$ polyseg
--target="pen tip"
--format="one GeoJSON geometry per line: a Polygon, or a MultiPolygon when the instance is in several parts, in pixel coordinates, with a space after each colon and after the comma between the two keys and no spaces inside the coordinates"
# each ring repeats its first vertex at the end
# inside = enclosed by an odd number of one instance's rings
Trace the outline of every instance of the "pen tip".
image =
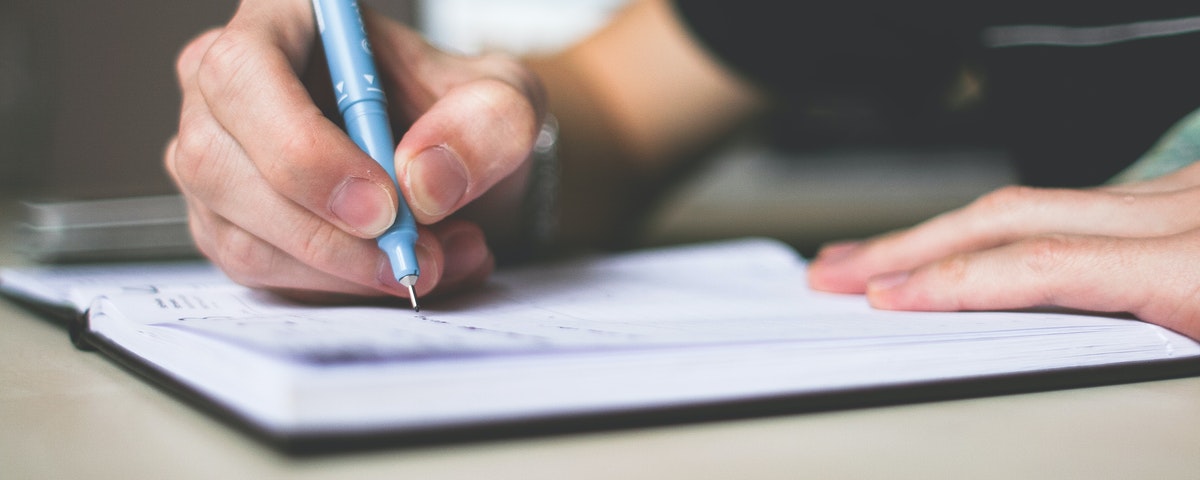
{"type": "Polygon", "coordinates": [[[411,284],[406,287],[408,288],[409,296],[412,307],[415,312],[419,312],[420,308],[417,301],[417,296],[416,296],[414,287],[411,284]]]}

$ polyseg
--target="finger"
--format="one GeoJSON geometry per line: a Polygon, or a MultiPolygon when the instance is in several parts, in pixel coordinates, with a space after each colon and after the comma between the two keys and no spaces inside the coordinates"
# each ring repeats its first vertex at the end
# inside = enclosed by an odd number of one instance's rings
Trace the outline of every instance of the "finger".
{"type": "MultiPolygon", "coordinates": [[[[198,248],[207,256],[221,265],[222,269],[232,280],[247,287],[290,292],[323,292],[360,297],[379,296],[389,293],[341,278],[313,268],[240,228],[214,215],[193,213],[191,222],[197,235],[198,248]]],[[[391,295],[401,295],[403,289],[399,289],[391,295]]]]}
{"type": "Polygon", "coordinates": [[[1195,338],[1200,338],[1200,303],[1195,301],[1200,285],[1200,229],[1181,234],[1150,239],[1052,235],[1033,238],[991,250],[951,256],[906,272],[889,273],[872,279],[867,288],[867,298],[874,307],[885,309],[939,311],[1013,309],[1049,305],[1101,312],[1129,312],[1146,321],[1162,325],[1195,338]]]}
{"type": "MultiPolygon", "coordinates": [[[[395,294],[407,292],[387,275],[380,275],[380,268],[387,260],[374,244],[346,233],[276,192],[248,160],[240,145],[212,116],[203,96],[197,94],[195,75],[190,71],[207,42],[209,48],[220,39],[207,34],[185,51],[180,60],[180,80],[185,92],[178,139],[172,142],[165,160],[168,170],[192,203],[204,206],[195,219],[217,218],[204,223],[208,227],[195,234],[203,244],[222,239],[204,252],[225,270],[248,284],[278,287],[297,287],[304,285],[314,289],[360,293],[346,283],[395,294]],[[327,277],[338,277],[341,283],[334,286],[327,277]],[[302,285],[289,284],[285,281],[297,281],[302,285]]],[[[435,285],[436,273],[426,282],[435,285]]]]}
{"type": "MultiPolygon", "coordinates": [[[[400,285],[391,273],[390,264],[372,242],[355,239],[349,241],[368,244],[365,249],[377,262],[376,280],[384,287],[359,280],[350,282],[343,276],[354,268],[338,267],[336,275],[317,269],[244,229],[238,227],[189,196],[189,200],[189,225],[199,250],[219,265],[237,282],[252,287],[269,289],[293,298],[309,301],[334,302],[383,295],[407,297],[407,288],[400,285]]],[[[482,282],[492,272],[494,260],[480,228],[464,221],[450,220],[426,230],[422,228],[416,249],[422,269],[421,279],[416,286],[419,295],[456,290],[482,282]]],[[[166,148],[169,165],[177,149],[178,141],[173,139],[166,148]]]]}
{"type": "MultiPolygon", "coordinates": [[[[220,217],[220,222],[199,235],[215,237],[216,246],[206,253],[227,272],[235,272],[242,278],[264,275],[275,278],[297,274],[294,269],[283,269],[279,266],[295,262],[310,266],[313,270],[373,289],[398,293],[405,291],[401,286],[383,282],[388,276],[380,276],[380,270],[390,271],[386,257],[373,241],[360,238],[345,232],[273,190],[249,163],[226,160],[243,156],[235,144],[220,142],[225,147],[206,149],[186,144],[186,138],[175,149],[175,175],[185,179],[189,194],[205,207],[212,217],[220,217]],[[226,150],[224,155],[213,155],[214,151],[226,150]]],[[[266,285],[272,282],[259,278],[252,283],[266,285]]]]}
{"type": "Polygon", "coordinates": [[[202,221],[201,228],[193,233],[198,242],[210,245],[202,251],[225,271],[245,283],[257,286],[309,288],[359,294],[359,289],[347,285],[333,285],[321,276],[336,277],[342,282],[394,294],[407,292],[388,275],[380,275],[380,268],[390,273],[386,258],[373,242],[348,234],[274,191],[248,161],[240,147],[212,118],[196,96],[187,96],[182,109],[180,137],[169,146],[165,162],[171,175],[186,193],[194,213],[193,218],[202,221]],[[284,280],[302,283],[288,285],[284,280]]]}
{"type": "Polygon", "coordinates": [[[1132,237],[1162,236],[1185,230],[1196,223],[1196,214],[1187,210],[1188,202],[1200,200],[1200,192],[1185,191],[1166,194],[1130,194],[1093,190],[1068,190],[1007,187],[985,195],[966,207],[940,215],[912,228],[891,233],[859,244],[854,248],[839,248],[836,255],[826,250],[815,258],[809,270],[810,285],[820,290],[861,294],[869,277],[884,272],[910,269],[948,255],[990,248],[1033,236],[1054,233],[1132,237]]]}
{"type": "MultiPolygon", "coordinates": [[[[331,272],[317,268],[208,210],[201,205],[189,204],[190,224],[199,249],[216,263],[236,282],[255,288],[263,288],[297,297],[327,301],[348,297],[408,296],[407,288],[398,283],[386,258],[370,240],[355,239],[364,245],[365,253],[374,258],[372,263],[348,263],[331,272]],[[364,278],[347,280],[348,272],[357,272],[364,278]]],[[[421,278],[415,288],[419,296],[429,294],[438,287],[444,262],[444,254],[436,235],[423,230],[415,248],[422,268],[421,278]]]]}
{"type": "MultiPolygon", "coordinates": [[[[444,266],[427,262],[422,268],[422,279],[416,288],[419,297],[439,295],[458,291],[481,284],[490,274],[494,267],[494,259],[483,240],[482,231],[470,223],[450,220],[434,226],[433,231],[425,237],[438,237],[438,244],[443,245],[444,266]],[[441,275],[439,280],[436,273],[440,270],[441,275]]],[[[391,297],[395,295],[348,284],[343,280],[311,269],[298,261],[283,264],[277,271],[286,275],[264,279],[253,276],[238,278],[241,284],[271,291],[282,296],[304,302],[329,304],[358,303],[385,295],[391,297]]],[[[274,254],[287,263],[288,257],[275,250],[274,254]]],[[[408,302],[396,304],[406,306],[408,302]]]]}
{"type": "Polygon", "coordinates": [[[423,223],[437,222],[471,202],[522,166],[531,151],[539,130],[546,103],[540,82],[527,70],[511,59],[498,55],[469,58],[458,58],[435,52],[413,32],[396,23],[380,21],[379,17],[368,14],[367,19],[378,58],[391,59],[380,66],[394,87],[393,103],[415,121],[403,135],[396,150],[396,170],[403,190],[417,219],[423,223]]]}
{"type": "MultiPolygon", "coordinates": [[[[384,275],[380,283],[390,286],[390,291],[367,286],[315,269],[226,220],[191,196],[185,196],[187,203],[189,226],[195,245],[199,251],[216,264],[236,282],[250,287],[280,290],[320,291],[357,296],[376,296],[385,294],[407,293],[406,288],[389,283],[384,275]]],[[[178,140],[173,138],[166,150],[167,165],[175,165],[174,158],[178,149],[178,140]]],[[[168,169],[175,177],[174,169],[168,169]]]]}
{"type": "MultiPolygon", "coordinates": [[[[202,145],[181,147],[178,139],[172,140],[167,148],[166,162],[173,177],[188,189],[193,221],[193,235],[204,253],[239,282],[247,285],[274,290],[299,298],[331,300],[329,293],[354,296],[387,294],[407,296],[407,289],[396,282],[386,258],[373,242],[357,238],[328,227],[327,223],[265,187],[257,172],[247,162],[225,161],[245,156],[200,108],[185,103],[183,118],[189,129],[215,132],[208,134],[192,134],[186,138],[204,138],[202,145]]],[[[459,221],[420,233],[417,248],[422,275],[417,287],[419,295],[480,282],[491,272],[491,254],[478,227],[459,221]],[[453,245],[460,259],[452,264],[449,286],[439,286],[443,263],[442,244],[453,245]]]]}
{"type": "Polygon", "coordinates": [[[537,124],[529,106],[510,102],[503,106],[489,102],[489,97],[511,96],[511,90],[500,84],[492,82],[477,82],[445,97],[430,111],[415,123],[401,141],[397,151],[397,172],[403,189],[418,220],[427,223],[439,221],[478,197],[520,168],[528,157],[535,137],[534,129],[525,127],[537,124]]]}
{"type": "Polygon", "coordinates": [[[265,5],[261,2],[244,2],[228,25],[212,43],[197,68],[194,82],[188,82],[184,89],[198,91],[216,122],[235,139],[271,188],[314,214],[346,231],[365,238],[377,236],[394,220],[397,198],[390,179],[384,170],[359,149],[338,126],[323,115],[298,77],[313,47],[314,25],[308,2],[292,1],[265,5]]]}
{"type": "MultiPolygon", "coordinates": [[[[449,219],[429,227],[443,251],[443,258],[441,276],[437,286],[437,292],[452,292],[480,284],[492,273],[495,265],[495,259],[487,244],[483,231],[475,224],[461,220],[449,219]]],[[[421,272],[428,270],[424,265],[421,272]]]]}
{"type": "Polygon", "coordinates": [[[1143,181],[1101,186],[1099,189],[1115,193],[1127,193],[1131,194],[1144,193],[1165,193],[1194,187],[1200,183],[1200,162],[1195,162],[1189,165],[1169,174],[1143,181]]]}
{"type": "Polygon", "coordinates": [[[192,150],[208,153],[212,148],[211,157],[224,158],[222,144],[232,141],[224,131],[210,129],[212,124],[207,113],[203,98],[198,89],[195,80],[202,60],[212,45],[221,34],[222,29],[212,29],[198,36],[186,45],[177,58],[176,65],[177,80],[182,94],[181,112],[177,135],[172,138],[164,156],[164,166],[179,188],[186,193],[189,186],[188,177],[182,176],[177,164],[178,150],[181,136],[189,145],[196,145],[192,150]]]}
{"type": "MultiPolygon", "coordinates": [[[[194,236],[198,239],[198,248],[208,256],[223,259],[227,274],[238,283],[255,288],[267,289],[296,299],[326,303],[351,301],[384,295],[407,297],[407,289],[396,281],[386,260],[380,263],[377,276],[385,288],[361,285],[313,268],[281,250],[199,207],[189,209],[194,236]]],[[[449,220],[422,231],[417,247],[423,272],[416,288],[419,296],[453,292],[481,284],[494,269],[494,257],[488,248],[482,231],[476,225],[463,221],[449,220]]]]}
{"type": "Polygon", "coordinates": [[[177,57],[175,67],[176,79],[181,89],[186,93],[201,64],[202,60],[215,40],[220,36],[223,30],[219,28],[213,28],[201,33],[186,44],[177,57]]]}
{"type": "Polygon", "coordinates": [[[381,60],[377,67],[393,93],[389,97],[389,104],[403,118],[415,119],[427,112],[440,98],[456,88],[480,79],[488,79],[501,82],[516,90],[519,96],[534,109],[538,118],[545,114],[547,100],[544,88],[536,74],[512,57],[501,54],[487,54],[476,56],[456,56],[438,49],[427,42],[421,34],[365,8],[363,14],[377,59],[381,60]]]}

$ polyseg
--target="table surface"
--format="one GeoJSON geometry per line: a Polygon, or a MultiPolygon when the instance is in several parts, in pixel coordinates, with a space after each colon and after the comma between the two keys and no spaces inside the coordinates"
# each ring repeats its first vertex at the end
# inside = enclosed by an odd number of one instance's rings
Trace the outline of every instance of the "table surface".
{"type": "MultiPolygon", "coordinates": [[[[1200,378],[1193,378],[897,406],[634,429],[379,450],[301,458],[284,456],[116,366],[101,355],[74,350],[63,328],[9,302],[0,302],[0,477],[7,478],[403,478],[576,479],[599,478],[922,478],[1055,478],[1200,478],[1200,378]]],[[[0,266],[25,263],[12,249],[11,205],[0,205],[0,266]]]]}

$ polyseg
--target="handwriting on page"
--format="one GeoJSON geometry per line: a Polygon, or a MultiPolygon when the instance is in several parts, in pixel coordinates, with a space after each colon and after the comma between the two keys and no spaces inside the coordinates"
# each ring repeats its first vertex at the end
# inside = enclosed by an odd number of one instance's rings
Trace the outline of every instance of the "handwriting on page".
{"type": "MultiPolygon", "coordinates": [[[[181,335],[238,345],[250,351],[304,364],[343,365],[502,355],[533,355],[550,352],[656,348],[666,346],[685,348],[716,348],[736,343],[787,343],[789,348],[834,349],[850,347],[857,352],[874,352],[877,345],[961,343],[970,338],[1002,338],[1017,342],[1041,341],[1085,327],[1120,330],[1118,349],[1132,343],[1126,321],[1051,315],[1016,315],[1000,312],[926,314],[872,310],[861,297],[824,294],[806,289],[803,261],[777,244],[738,243],[692,251],[684,248],[498,272],[488,284],[472,293],[429,303],[418,315],[399,303],[392,305],[321,306],[293,303],[266,293],[227,284],[222,288],[162,289],[140,295],[125,295],[119,301],[125,318],[136,323],[141,335],[181,335]]],[[[1147,338],[1149,348],[1162,348],[1158,338],[1147,338]]],[[[1155,337],[1156,331],[1146,327],[1137,334],[1155,337]]],[[[1093,353],[1081,348],[1080,356],[1093,353]]]]}

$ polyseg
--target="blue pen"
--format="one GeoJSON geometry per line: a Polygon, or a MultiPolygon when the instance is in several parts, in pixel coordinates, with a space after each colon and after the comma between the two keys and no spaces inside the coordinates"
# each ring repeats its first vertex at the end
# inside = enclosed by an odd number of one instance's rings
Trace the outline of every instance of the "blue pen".
{"type": "MultiPolygon", "coordinates": [[[[356,0],[312,0],[317,25],[327,59],[339,111],[343,118],[346,130],[353,141],[385,169],[391,178],[397,192],[401,191],[397,182],[394,165],[394,144],[386,107],[386,98],[380,85],[360,11],[356,0]]],[[[418,234],[415,220],[402,195],[400,195],[396,221],[377,240],[377,244],[389,257],[393,273],[401,284],[407,286],[414,311],[419,311],[414,286],[420,274],[414,249],[418,234]]]]}

